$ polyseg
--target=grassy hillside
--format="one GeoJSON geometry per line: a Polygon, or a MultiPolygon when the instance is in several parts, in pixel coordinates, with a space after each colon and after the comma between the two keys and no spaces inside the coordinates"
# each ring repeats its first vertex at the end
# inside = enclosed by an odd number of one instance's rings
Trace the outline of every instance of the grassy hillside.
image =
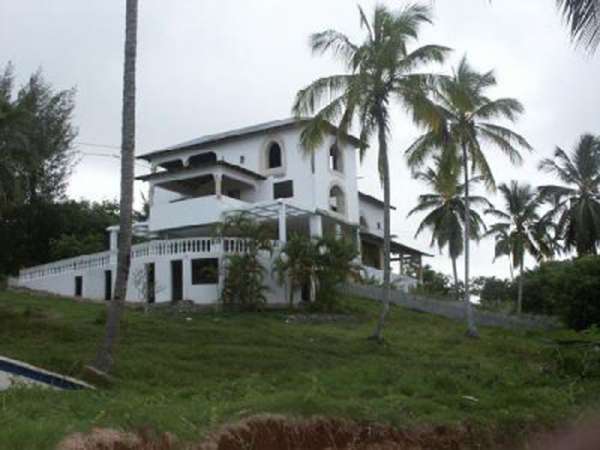
{"type": "MultiPolygon", "coordinates": [[[[556,353],[544,340],[552,336],[537,333],[484,329],[480,342],[463,338],[463,326],[450,321],[397,308],[392,311],[384,346],[367,341],[377,309],[366,301],[348,300],[343,307],[357,317],[355,322],[328,324],[287,324],[283,313],[253,314],[187,314],[127,312],[115,373],[120,382],[110,390],[71,392],[23,389],[0,393],[0,449],[51,449],[64,434],[101,425],[131,430],[143,426],[171,432],[185,439],[194,439],[216,425],[261,412],[282,413],[296,416],[327,415],[382,422],[402,427],[418,424],[453,424],[468,422],[484,428],[519,427],[524,423],[549,423],[598,400],[600,379],[578,379],[576,368],[569,372],[569,365],[557,365],[556,353]]],[[[77,376],[83,365],[92,359],[98,339],[103,330],[104,306],[10,292],[0,292],[0,355],[17,358],[48,369],[77,376]]],[[[552,335],[568,337],[568,331],[552,335]]]]}

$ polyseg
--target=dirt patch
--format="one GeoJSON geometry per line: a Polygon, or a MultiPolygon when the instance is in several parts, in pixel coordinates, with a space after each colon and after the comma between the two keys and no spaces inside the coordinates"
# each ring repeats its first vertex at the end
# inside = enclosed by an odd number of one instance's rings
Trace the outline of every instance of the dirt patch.
{"type": "Polygon", "coordinates": [[[106,429],[95,429],[85,434],[77,433],[67,437],[56,450],[274,450],[456,450],[495,449],[512,450],[524,448],[532,450],[600,450],[600,421],[575,426],[558,432],[538,434],[525,446],[514,433],[484,433],[468,426],[452,427],[436,427],[402,430],[379,424],[363,424],[339,419],[317,418],[302,420],[294,420],[280,416],[255,416],[231,425],[224,426],[209,435],[199,443],[178,443],[174,436],[167,433],[160,435],[147,431],[129,433],[106,429]]]}

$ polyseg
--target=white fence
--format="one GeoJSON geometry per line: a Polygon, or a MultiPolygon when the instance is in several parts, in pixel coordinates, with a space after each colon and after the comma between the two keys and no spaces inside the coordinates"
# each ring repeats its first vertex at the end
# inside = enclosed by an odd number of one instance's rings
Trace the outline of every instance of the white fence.
{"type": "MultiPolygon", "coordinates": [[[[209,238],[189,238],[187,239],[163,240],[156,240],[132,246],[131,257],[132,261],[141,258],[146,258],[156,256],[165,256],[183,254],[207,254],[215,255],[239,253],[246,250],[248,244],[245,239],[235,238],[225,238],[221,239],[209,238]]],[[[24,282],[48,277],[86,270],[108,268],[112,265],[116,265],[116,252],[107,251],[100,253],[76,257],[21,270],[19,276],[20,282],[24,282]]],[[[274,246],[278,245],[274,241],[274,246]]]]}

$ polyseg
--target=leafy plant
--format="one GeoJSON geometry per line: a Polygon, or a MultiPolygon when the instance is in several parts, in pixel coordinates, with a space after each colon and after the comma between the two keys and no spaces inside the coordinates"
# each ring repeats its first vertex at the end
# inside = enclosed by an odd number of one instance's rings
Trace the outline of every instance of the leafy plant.
{"type": "Polygon", "coordinates": [[[290,285],[289,300],[291,308],[293,306],[294,292],[303,288],[309,290],[309,303],[314,309],[333,310],[337,297],[336,286],[351,277],[359,277],[359,267],[354,263],[357,253],[354,244],[348,241],[327,237],[316,240],[300,235],[293,235],[282,250],[275,263],[275,267],[280,283],[285,283],[287,279],[290,285]]]}
{"type": "Polygon", "coordinates": [[[267,289],[265,282],[266,270],[260,260],[261,253],[272,251],[272,242],[273,230],[267,223],[255,221],[245,213],[228,216],[217,228],[217,233],[220,238],[234,237],[243,239],[244,244],[241,251],[228,255],[223,261],[221,268],[225,274],[221,294],[221,300],[224,305],[235,306],[246,311],[253,311],[261,308],[267,301],[266,295],[267,289]]]}

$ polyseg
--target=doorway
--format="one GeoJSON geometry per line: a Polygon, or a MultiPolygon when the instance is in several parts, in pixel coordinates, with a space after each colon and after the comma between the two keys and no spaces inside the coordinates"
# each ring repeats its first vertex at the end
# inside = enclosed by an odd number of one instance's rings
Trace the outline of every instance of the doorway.
{"type": "Polygon", "coordinates": [[[155,284],[156,286],[155,279],[155,263],[150,263],[146,265],[146,285],[147,289],[146,296],[146,301],[149,303],[155,303],[155,297],[156,293],[155,284]]]}
{"type": "Polygon", "coordinates": [[[171,285],[172,301],[174,302],[179,301],[183,299],[183,264],[182,260],[172,260],[171,263],[171,285]]]}
{"type": "Polygon", "coordinates": [[[83,286],[83,277],[81,276],[76,276],[75,279],[75,295],[76,297],[80,297],[82,296],[83,286]]]}
{"type": "Polygon", "coordinates": [[[112,271],[110,270],[106,270],[105,273],[105,301],[109,301],[112,300],[112,271]]]}

